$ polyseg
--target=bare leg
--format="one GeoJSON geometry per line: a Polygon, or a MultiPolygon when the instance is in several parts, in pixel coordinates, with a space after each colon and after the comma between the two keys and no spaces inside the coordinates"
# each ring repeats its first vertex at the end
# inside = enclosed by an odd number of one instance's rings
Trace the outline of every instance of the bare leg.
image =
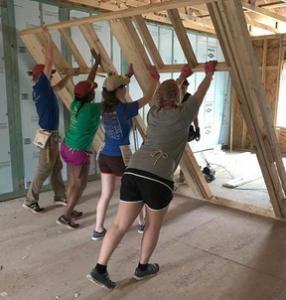
{"type": "Polygon", "coordinates": [[[96,217],[95,231],[100,232],[104,231],[104,222],[107,210],[110,200],[113,195],[115,188],[115,186],[116,178],[114,174],[101,174],[101,189],[102,187],[101,195],[99,199],[97,204],[96,217]]]}
{"type": "Polygon", "coordinates": [[[143,206],[143,202],[137,203],[129,203],[120,201],[119,203],[117,215],[112,226],[108,230],[103,240],[102,246],[99,254],[98,263],[106,266],[110,258],[115,249],[125,234],[131,226],[135,220],[141,210],[143,206]]]}
{"type": "Polygon", "coordinates": [[[87,164],[74,166],[75,165],[68,164],[69,182],[68,184],[67,197],[68,202],[63,215],[67,218],[68,218],[73,211],[76,205],[81,197],[84,190],[87,184],[89,167],[87,164]]]}
{"type": "Polygon", "coordinates": [[[146,264],[148,263],[150,258],[154,251],[158,241],[161,228],[164,218],[168,210],[168,206],[167,208],[163,210],[157,211],[152,210],[146,206],[145,227],[141,243],[140,263],[142,264],[146,264]]]}

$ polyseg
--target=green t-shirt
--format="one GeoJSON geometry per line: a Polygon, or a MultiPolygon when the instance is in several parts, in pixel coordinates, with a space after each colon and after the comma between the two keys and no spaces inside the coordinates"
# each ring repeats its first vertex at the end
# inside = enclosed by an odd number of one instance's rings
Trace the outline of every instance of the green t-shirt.
{"type": "Polygon", "coordinates": [[[64,144],[73,149],[78,150],[88,150],[91,146],[95,135],[100,124],[101,108],[101,103],[85,103],[76,116],[76,113],[81,103],[74,99],[70,107],[70,126],[63,140],[64,144]]]}

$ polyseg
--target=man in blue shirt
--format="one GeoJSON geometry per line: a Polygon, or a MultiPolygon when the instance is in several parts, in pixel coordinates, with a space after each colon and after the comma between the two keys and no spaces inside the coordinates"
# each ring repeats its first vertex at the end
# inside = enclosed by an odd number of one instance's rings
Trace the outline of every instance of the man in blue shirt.
{"type": "Polygon", "coordinates": [[[54,86],[51,86],[50,80],[55,72],[52,68],[53,60],[53,44],[51,34],[45,28],[43,33],[47,40],[47,44],[45,54],[45,64],[37,64],[28,74],[32,77],[32,81],[35,82],[32,95],[37,111],[39,119],[38,123],[40,128],[45,130],[49,135],[49,139],[47,145],[44,149],[40,148],[38,167],[29,188],[23,207],[37,214],[42,213],[44,209],[38,205],[40,191],[45,180],[50,176],[51,180],[51,184],[54,192],[54,203],[60,205],[67,205],[66,195],[66,191],[61,172],[62,168],[62,162],[59,153],[59,133],[58,129],[59,125],[59,106],[55,91],[61,90],[67,83],[70,77],[78,73],[78,70],[72,70],[68,71],[66,76],[54,86]]]}

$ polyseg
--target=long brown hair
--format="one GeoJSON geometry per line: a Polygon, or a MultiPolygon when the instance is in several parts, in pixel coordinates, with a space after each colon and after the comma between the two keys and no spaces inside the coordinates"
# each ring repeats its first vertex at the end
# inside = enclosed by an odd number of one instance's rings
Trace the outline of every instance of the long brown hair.
{"type": "Polygon", "coordinates": [[[81,110],[85,103],[88,103],[92,101],[94,97],[93,98],[92,93],[95,91],[93,90],[89,92],[85,97],[81,98],[75,96],[75,100],[80,102],[80,105],[76,112],[75,116],[76,118],[78,114],[80,110],[81,110]]]}
{"type": "Polygon", "coordinates": [[[107,89],[105,88],[103,88],[102,93],[102,99],[103,97],[102,106],[102,111],[106,113],[111,112],[113,107],[122,102],[116,97],[116,89],[112,91],[107,91],[107,89]]]}

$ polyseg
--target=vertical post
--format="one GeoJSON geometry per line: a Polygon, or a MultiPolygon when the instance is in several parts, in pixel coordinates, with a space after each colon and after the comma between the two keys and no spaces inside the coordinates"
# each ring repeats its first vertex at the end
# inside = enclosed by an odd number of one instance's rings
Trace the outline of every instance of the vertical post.
{"type": "Polygon", "coordinates": [[[13,192],[18,192],[24,189],[24,170],[23,147],[23,142],[22,131],[20,97],[18,66],[18,53],[16,25],[15,19],[14,0],[3,0],[1,8],[1,14],[4,45],[4,50],[6,77],[6,86],[8,103],[7,103],[9,127],[11,160],[13,183],[13,192]]]}

